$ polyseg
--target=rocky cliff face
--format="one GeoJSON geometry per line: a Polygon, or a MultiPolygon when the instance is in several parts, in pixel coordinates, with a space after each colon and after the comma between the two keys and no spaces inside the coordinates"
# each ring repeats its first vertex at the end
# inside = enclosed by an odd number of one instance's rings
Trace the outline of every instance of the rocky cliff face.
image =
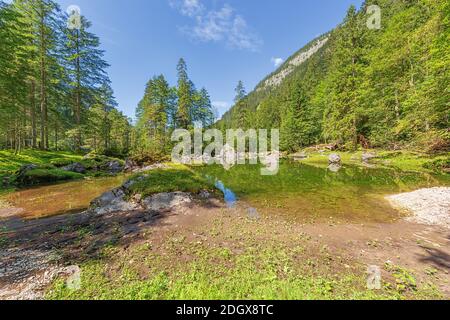
{"type": "Polygon", "coordinates": [[[328,42],[329,38],[325,37],[326,38],[319,39],[311,46],[309,48],[303,49],[288,60],[285,64],[281,66],[277,72],[262,82],[262,85],[259,86],[257,90],[261,90],[265,89],[269,87],[275,87],[280,85],[286,77],[294,71],[296,67],[300,66],[310,58],[316,53],[328,42]]]}

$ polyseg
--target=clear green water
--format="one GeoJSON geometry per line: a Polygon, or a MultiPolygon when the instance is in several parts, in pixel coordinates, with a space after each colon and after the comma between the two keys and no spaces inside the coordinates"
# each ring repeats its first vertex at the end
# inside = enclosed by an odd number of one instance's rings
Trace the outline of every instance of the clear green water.
{"type": "MultiPolygon", "coordinates": [[[[450,175],[438,176],[422,173],[404,172],[391,169],[377,169],[352,166],[345,166],[337,174],[326,169],[302,164],[298,162],[285,161],[281,163],[279,174],[275,176],[260,176],[260,167],[247,165],[234,167],[228,172],[220,166],[207,166],[195,168],[204,176],[214,180],[217,188],[223,191],[225,200],[231,208],[239,200],[250,207],[256,208],[259,214],[270,215],[279,215],[302,222],[334,221],[361,222],[391,222],[401,217],[401,213],[394,209],[384,198],[387,195],[411,191],[418,189],[439,186],[450,186],[450,175]]],[[[92,200],[105,192],[117,187],[127,179],[124,175],[117,177],[74,181],[13,192],[3,196],[2,199],[14,207],[23,209],[21,216],[25,218],[38,218],[81,211],[87,208],[92,200]]]]}
{"type": "MultiPolygon", "coordinates": [[[[81,212],[87,208],[92,200],[104,193],[119,186],[126,180],[127,176],[119,176],[115,177],[94,178],[86,180],[78,180],[56,184],[39,186],[33,188],[20,190],[2,196],[0,200],[6,201],[10,206],[21,209],[19,216],[28,219],[33,219],[65,214],[81,212]]],[[[9,213],[7,208],[2,209],[0,204],[0,218],[2,218],[2,212],[6,215],[9,213]]]]}
{"type": "Polygon", "coordinates": [[[259,166],[237,166],[228,171],[224,170],[221,166],[208,166],[196,168],[200,173],[223,183],[225,188],[232,191],[239,199],[258,209],[260,213],[284,215],[288,218],[308,222],[312,222],[325,219],[330,220],[357,222],[391,222],[401,217],[400,213],[391,207],[384,197],[391,194],[412,191],[418,189],[439,186],[450,186],[450,176],[436,176],[424,173],[404,172],[392,169],[378,168],[369,168],[354,166],[344,166],[339,172],[335,173],[327,169],[302,164],[298,162],[283,161],[280,166],[279,174],[275,176],[261,176],[259,166]]]}

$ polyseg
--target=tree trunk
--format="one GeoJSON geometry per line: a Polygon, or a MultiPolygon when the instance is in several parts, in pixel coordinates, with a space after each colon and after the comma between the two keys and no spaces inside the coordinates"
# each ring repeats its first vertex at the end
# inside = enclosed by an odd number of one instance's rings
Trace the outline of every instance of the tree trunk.
{"type": "Polygon", "coordinates": [[[79,39],[80,35],[79,30],[76,30],[76,49],[77,53],[76,62],[77,83],[76,94],[76,106],[75,111],[77,131],[77,143],[76,148],[78,152],[81,148],[82,143],[81,128],[81,76],[80,71],[81,73],[80,60],[80,54],[79,39]]]}
{"type": "Polygon", "coordinates": [[[48,149],[48,126],[47,122],[48,120],[47,107],[46,84],[46,58],[45,60],[46,51],[44,18],[45,14],[43,8],[41,8],[40,39],[40,74],[41,78],[40,85],[40,93],[41,123],[41,127],[40,136],[41,140],[40,145],[41,149],[46,150],[48,149]]]}
{"type": "Polygon", "coordinates": [[[56,122],[55,125],[55,150],[58,151],[58,122],[56,122]]]}
{"type": "Polygon", "coordinates": [[[35,81],[33,80],[31,81],[30,102],[30,109],[31,125],[31,129],[32,147],[33,149],[37,148],[37,137],[36,132],[37,134],[36,127],[36,116],[35,87],[35,81]]]}

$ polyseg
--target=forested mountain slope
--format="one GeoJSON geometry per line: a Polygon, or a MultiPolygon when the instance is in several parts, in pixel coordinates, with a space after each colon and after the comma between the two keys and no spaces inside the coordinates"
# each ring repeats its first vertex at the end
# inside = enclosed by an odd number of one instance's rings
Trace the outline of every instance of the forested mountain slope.
{"type": "Polygon", "coordinates": [[[286,151],[294,151],[306,146],[323,142],[337,142],[344,147],[353,148],[363,146],[396,148],[401,147],[419,148],[434,151],[449,150],[449,135],[450,31],[449,27],[450,5],[447,0],[367,0],[360,9],[350,8],[344,21],[329,33],[314,40],[294,55],[274,73],[270,75],[259,84],[254,91],[238,101],[217,125],[222,128],[280,128],[282,149],[286,151]],[[367,22],[371,16],[366,12],[369,5],[378,5],[381,9],[381,29],[368,29],[367,22]]]}

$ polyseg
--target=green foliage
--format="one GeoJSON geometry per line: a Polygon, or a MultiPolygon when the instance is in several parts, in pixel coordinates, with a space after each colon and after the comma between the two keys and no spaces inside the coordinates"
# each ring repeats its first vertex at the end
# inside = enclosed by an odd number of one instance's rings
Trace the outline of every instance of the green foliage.
{"type": "Polygon", "coordinates": [[[402,267],[386,263],[384,268],[391,273],[395,280],[396,290],[401,293],[404,293],[408,291],[417,291],[417,282],[415,277],[412,272],[402,267]]]}
{"type": "Polygon", "coordinates": [[[174,129],[187,129],[192,130],[195,126],[200,124],[204,127],[209,127],[215,122],[215,116],[208,91],[204,88],[198,91],[188,76],[186,62],[181,58],[177,66],[178,76],[178,82],[176,87],[171,87],[163,75],[153,77],[147,84],[143,98],[139,103],[136,113],[137,121],[133,136],[133,146],[132,155],[134,158],[143,159],[147,158],[154,159],[163,158],[170,153],[172,146],[170,137],[174,129]]]}
{"type": "Polygon", "coordinates": [[[257,88],[234,106],[217,125],[221,129],[237,127],[242,124],[243,115],[249,115],[245,122],[265,129],[280,128],[283,151],[294,151],[303,146],[321,142],[337,142],[350,150],[358,147],[409,148],[433,152],[449,150],[450,138],[448,131],[450,124],[449,57],[449,2],[444,0],[414,0],[410,1],[366,0],[359,12],[351,6],[343,23],[329,33],[319,37],[299,51],[274,73],[260,83],[257,88]],[[366,25],[368,17],[365,10],[372,4],[380,5],[382,12],[382,28],[378,30],[369,30],[366,25]],[[329,40],[315,54],[289,72],[285,72],[293,59],[325,38],[329,40]],[[282,73],[289,73],[279,85],[267,85],[266,80],[282,73]],[[300,109],[296,98],[301,90],[305,98],[300,109]]]}
{"type": "Polygon", "coordinates": [[[242,81],[239,81],[237,86],[235,90],[236,95],[234,101],[236,103],[238,103],[245,98],[247,94],[243,83],[242,81]]]}
{"type": "Polygon", "coordinates": [[[447,158],[443,158],[432,161],[424,164],[424,166],[427,170],[428,169],[439,172],[444,170],[448,172],[450,172],[450,156],[445,157],[447,158]]]}
{"type": "Polygon", "coordinates": [[[50,161],[50,164],[57,168],[59,168],[67,166],[74,163],[75,162],[71,159],[55,159],[50,161]]]}
{"type": "Polygon", "coordinates": [[[88,31],[92,24],[83,17],[81,19],[82,25],[80,29],[69,29],[67,25],[68,16],[60,10],[58,4],[51,0],[15,0],[8,4],[0,1],[0,111],[2,115],[0,122],[0,149],[14,149],[17,153],[26,148],[49,150],[93,150],[103,152],[112,150],[116,153],[126,154],[129,150],[130,130],[130,121],[116,109],[117,104],[114,99],[106,71],[108,65],[103,59],[104,52],[99,49],[100,42],[98,37],[88,31]],[[97,118],[99,107],[104,112],[97,118]]]}

